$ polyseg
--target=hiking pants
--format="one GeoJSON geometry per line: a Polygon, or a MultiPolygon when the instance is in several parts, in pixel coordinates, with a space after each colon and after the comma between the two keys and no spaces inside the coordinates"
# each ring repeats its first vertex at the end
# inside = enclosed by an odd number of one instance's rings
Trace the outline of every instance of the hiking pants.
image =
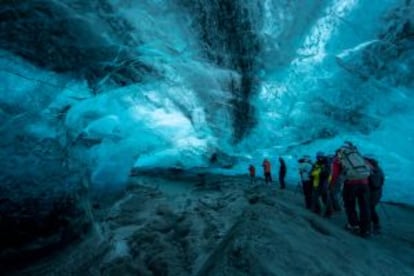
{"type": "Polygon", "coordinates": [[[370,205],[371,220],[373,228],[376,229],[380,228],[379,221],[379,217],[376,210],[376,205],[372,205],[371,207],[370,205]]]}
{"type": "Polygon", "coordinates": [[[340,175],[336,182],[331,184],[331,192],[332,204],[333,210],[337,211],[341,211],[341,210],[343,206],[344,202],[340,202],[341,192],[343,188],[344,182],[343,175],[340,175]]]}
{"type": "Polygon", "coordinates": [[[338,211],[342,210],[339,202],[339,197],[340,189],[339,185],[334,185],[334,186],[329,188],[329,191],[331,199],[332,206],[333,210],[338,211]]]}
{"type": "Polygon", "coordinates": [[[354,182],[351,184],[346,181],[344,184],[343,193],[343,198],[347,216],[348,222],[351,226],[355,226],[359,225],[361,234],[364,234],[368,232],[370,228],[370,224],[371,220],[370,215],[370,207],[369,188],[369,184],[354,182]],[[356,206],[357,202],[359,209],[359,217],[356,210],[356,206]]]}
{"type": "Polygon", "coordinates": [[[320,214],[322,212],[321,211],[320,199],[321,197],[325,207],[325,215],[330,215],[331,211],[331,199],[326,186],[321,186],[321,185],[316,188],[312,188],[312,210],[316,213],[320,214]]]}
{"type": "Polygon", "coordinates": [[[312,183],[309,179],[308,181],[302,181],[302,185],[304,196],[305,202],[305,206],[307,209],[311,209],[312,207],[312,183]]]}
{"type": "Polygon", "coordinates": [[[265,183],[267,184],[272,182],[272,177],[270,172],[265,172],[264,177],[265,175],[265,183]]]}
{"type": "Polygon", "coordinates": [[[279,181],[280,187],[281,189],[285,189],[286,185],[285,187],[285,177],[286,173],[280,172],[279,175],[279,181]]]}
{"type": "Polygon", "coordinates": [[[379,217],[376,211],[376,207],[378,204],[382,195],[382,189],[377,189],[379,190],[371,190],[370,195],[370,207],[371,217],[371,221],[373,225],[374,229],[377,229],[381,226],[380,225],[379,217]]]}
{"type": "Polygon", "coordinates": [[[320,187],[312,187],[312,211],[318,214],[320,214],[321,210],[320,200],[321,194],[320,189],[321,191],[320,187]]]}
{"type": "Polygon", "coordinates": [[[322,191],[322,195],[323,201],[325,205],[325,211],[324,216],[328,216],[327,217],[331,216],[333,209],[333,205],[332,194],[330,188],[329,186],[328,188],[328,184],[327,180],[324,184],[322,191]]]}

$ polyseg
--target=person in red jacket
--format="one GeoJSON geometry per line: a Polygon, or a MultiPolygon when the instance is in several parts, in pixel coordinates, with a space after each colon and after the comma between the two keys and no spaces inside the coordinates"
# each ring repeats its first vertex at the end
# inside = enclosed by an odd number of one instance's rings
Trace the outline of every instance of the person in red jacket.
{"type": "Polygon", "coordinates": [[[368,180],[370,170],[361,154],[360,154],[355,146],[349,142],[345,142],[341,148],[337,150],[332,166],[331,179],[330,183],[336,183],[338,177],[343,174],[344,178],[343,197],[348,222],[345,228],[355,233],[359,233],[362,237],[366,237],[370,235],[369,189],[368,180]],[[359,209],[359,216],[356,210],[356,206],[357,202],[359,209]]]}
{"type": "Polygon", "coordinates": [[[255,184],[256,171],[254,166],[251,163],[248,168],[249,172],[250,180],[251,180],[251,184],[255,184]]]}
{"type": "MultiPolygon", "coordinates": [[[[343,178],[343,174],[341,174],[337,177],[335,182],[331,182],[329,179],[329,191],[332,207],[332,211],[334,211],[338,212],[342,210],[340,200],[339,202],[339,197],[342,190],[344,180],[343,178]]],[[[330,167],[331,167],[330,171],[332,171],[332,165],[335,160],[336,152],[335,154],[329,157],[330,161],[330,167]]],[[[330,174],[330,177],[332,177],[332,174],[330,174]]]]}
{"type": "Polygon", "coordinates": [[[264,172],[265,182],[266,184],[270,184],[272,182],[271,169],[271,164],[269,160],[268,159],[264,159],[262,166],[263,166],[264,172]]]}

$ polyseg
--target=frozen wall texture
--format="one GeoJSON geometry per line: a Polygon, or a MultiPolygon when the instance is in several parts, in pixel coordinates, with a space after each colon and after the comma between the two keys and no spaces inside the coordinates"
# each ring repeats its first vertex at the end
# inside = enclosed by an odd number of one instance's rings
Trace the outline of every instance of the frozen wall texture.
{"type": "MultiPolygon", "coordinates": [[[[232,167],[226,173],[245,173],[248,163],[259,163],[266,155],[275,161],[278,155],[285,156],[289,167],[288,178],[291,185],[297,182],[296,159],[302,154],[313,154],[320,149],[331,154],[345,139],[354,141],[363,153],[377,156],[387,175],[384,199],[414,203],[414,194],[411,181],[414,164],[412,160],[414,105],[414,0],[385,0],[373,2],[366,0],[269,0],[227,1],[147,0],[137,1],[105,0],[77,1],[34,0],[30,1],[2,1],[0,7],[0,111],[1,129],[0,188],[1,192],[0,211],[9,223],[8,234],[34,221],[40,233],[57,233],[46,221],[79,219],[79,228],[69,233],[61,230],[60,236],[45,243],[80,235],[88,223],[88,208],[83,199],[87,191],[104,192],[122,188],[132,167],[143,169],[162,167],[194,169],[207,166],[216,152],[218,167],[232,167]]],[[[23,233],[25,243],[34,238],[23,233]]],[[[22,237],[17,237],[13,242],[20,243],[22,237]]]]}

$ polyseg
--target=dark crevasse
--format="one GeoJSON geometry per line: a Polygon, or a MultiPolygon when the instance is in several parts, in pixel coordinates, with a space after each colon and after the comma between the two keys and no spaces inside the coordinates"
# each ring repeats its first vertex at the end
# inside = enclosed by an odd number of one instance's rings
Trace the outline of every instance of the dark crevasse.
{"type": "Polygon", "coordinates": [[[256,21],[260,18],[256,14],[262,14],[263,5],[259,2],[253,1],[182,1],[184,6],[192,13],[195,13],[193,26],[196,30],[200,30],[199,34],[206,57],[219,66],[232,69],[241,74],[241,79],[239,83],[233,82],[229,90],[233,94],[233,98],[230,103],[233,115],[233,121],[234,137],[236,141],[240,140],[245,134],[254,124],[254,110],[250,102],[251,95],[257,92],[258,86],[257,72],[260,69],[257,57],[261,51],[263,42],[257,29],[262,25],[256,21]],[[255,12],[255,8],[261,9],[255,12]]]}
{"type": "Polygon", "coordinates": [[[287,63],[292,57],[288,53],[297,46],[303,34],[311,23],[316,19],[322,8],[326,5],[326,1],[316,1],[312,4],[295,1],[275,1],[269,2],[252,0],[250,1],[178,1],[193,15],[192,28],[195,29],[205,56],[219,66],[232,69],[241,74],[240,81],[231,81],[229,89],[233,97],[230,104],[232,110],[234,138],[236,142],[240,141],[251,129],[257,121],[255,109],[251,102],[251,97],[257,95],[260,89],[260,75],[269,67],[274,68],[287,63]],[[266,19],[265,15],[270,9],[270,13],[286,10],[293,13],[293,18],[281,17],[279,22],[273,23],[281,26],[272,26],[281,33],[275,33],[273,37],[265,33],[266,19]]]}

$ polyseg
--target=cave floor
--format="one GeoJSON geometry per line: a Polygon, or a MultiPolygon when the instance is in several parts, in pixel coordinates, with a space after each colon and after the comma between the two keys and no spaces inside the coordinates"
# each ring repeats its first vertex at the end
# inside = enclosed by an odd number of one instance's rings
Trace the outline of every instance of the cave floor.
{"type": "Polygon", "coordinates": [[[381,203],[378,210],[383,226],[382,234],[364,239],[346,232],[343,228],[346,222],[343,210],[329,219],[313,214],[304,208],[303,196],[299,187],[289,186],[287,190],[280,190],[276,185],[266,186],[260,179],[253,186],[247,177],[200,174],[189,175],[173,174],[159,174],[131,178],[125,193],[107,200],[102,199],[93,209],[94,224],[90,232],[82,240],[57,253],[13,274],[20,275],[250,275],[414,275],[414,207],[396,204],[381,203]]]}

